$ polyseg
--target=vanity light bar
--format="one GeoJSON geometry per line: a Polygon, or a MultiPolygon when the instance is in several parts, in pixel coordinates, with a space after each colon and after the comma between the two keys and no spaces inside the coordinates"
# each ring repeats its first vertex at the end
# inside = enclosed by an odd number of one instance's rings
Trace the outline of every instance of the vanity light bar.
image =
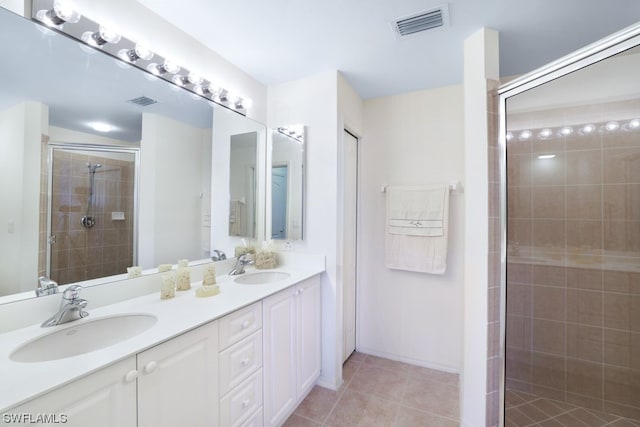
{"type": "Polygon", "coordinates": [[[71,3],[66,0],[33,0],[32,9],[32,19],[37,22],[47,27],[83,42],[90,46],[166,81],[174,84],[212,102],[244,115],[251,106],[251,101],[244,97],[235,95],[228,89],[214,85],[195,73],[156,53],[80,14],[72,8],[71,3]]]}
{"type": "Polygon", "coordinates": [[[564,126],[555,130],[548,128],[544,128],[538,131],[527,129],[517,131],[512,129],[506,133],[506,140],[510,141],[516,138],[521,141],[531,140],[535,137],[540,140],[547,140],[565,137],[575,133],[579,136],[589,135],[597,131],[601,133],[613,133],[621,130],[627,132],[636,131],[640,131],[640,118],[634,118],[627,121],[611,121],[600,123],[589,123],[580,125],[568,126],[564,126]]]}
{"type": "Polygon", "coordinates": [[[291,138],[300,143],[304,143],[304,125],[292,125],[285,127],[278,127],[277,130],[280,133],[290,138],[291,138]]]}

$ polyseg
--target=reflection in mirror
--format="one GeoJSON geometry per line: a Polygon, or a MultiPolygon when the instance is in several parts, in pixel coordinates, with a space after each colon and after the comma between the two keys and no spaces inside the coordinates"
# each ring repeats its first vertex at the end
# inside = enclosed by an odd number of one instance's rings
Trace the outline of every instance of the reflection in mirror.
{"type": "MultiPolygon", "coordinates": [[[[12,61],[0,61],[0,139],[3,143],[0,173],[0,303],[34,297],[39,275],[55,275],[61,283],[98,278],[85,282],[84,286],[125,279],[126,267],[135,264],[150,270],[161,263],[174,263],[179,259],[199,260],[210,256],[213,212],[220,210],[228,219],[228,183],[224,180],[224,202],[212,201],[212,160],[213,122],[225,132],[232,128],[234,134],[256,131],[264,138],[264,126],[144,72],[0,8],[0,28],[13,37],[0,40],[0,55],[12,61]],[[123,158],[114,159],[98,152],[116,152],[139,153],[138,167],[123,158]],[[51,163],[47,160],[51,149],[65,146],[51,163]],[[119,237],[106,233],[105,229],[116,229],[119,237]],[[82,217],[91,217],[84,222],[94,226],[87,228],[82,225],[82,217]],[[93,178],[93,195],[89,196],[93,178]]],[[[224,154],[225,172],[229,173],[229,149],[224,154]]],[[[225,220],[224,235],[229,230],[225,220]]]]}
{"type": "Polygon", "coordinates": [[[271,239],[303,240],[303,220],[305,144],[304,125],[292,125],[280,128],[272,132],[271,173],[271,239]]]}
{"type": "Polygon", "coordinates": [[[229,218],[229,236],[255,238],[256,199],[257,171],[257,145],[258,133],[253,131],[248,133],[238,134],[230,136],[230,195],[229,218]]]}
{"type": "Polygon", "coordinates": [[[114,148],[106,146],[89,146],[49,143],[48,178],[49,184],[47,214],[47,233],[41,236],[40,248],[46,247],[46,272],[40,276],[45,275],[60,284],[59,285],[123,273],[130,266],[136,264],[136,206],[135,201],[138,155],[138,149],[114,148]]]}
{"type": "Polygon", "coordinates": [[[214,210],[212,214],[211,249],[223,250],[228,256],[233,256],[235,247],[246,243],[256,244],[265,238],[265,196],[266,190],[265,177],[266,129],[264,125],[218,106],[215,106],[213,133],[212,178],[216,191],[212,192],[214,210]]]}

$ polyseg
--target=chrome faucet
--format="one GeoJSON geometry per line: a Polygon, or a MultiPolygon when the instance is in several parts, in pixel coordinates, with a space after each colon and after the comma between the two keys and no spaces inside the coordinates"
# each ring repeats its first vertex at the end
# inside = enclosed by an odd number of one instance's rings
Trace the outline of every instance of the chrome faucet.
{"type": "Polygon", "coordinates": [[[82,287],[78,285],[72,285],[63,292],[61,303],[58,312],[41,324],[42,327],[49,327],[77,320],[89,316],[88,312],[84,311],[88,303],[86,300],[79,298],[79,294],[82,287]]]}
{"type": "Polygon", "coordinates": [[[226,255],[223,250],[219,250],[215,249],[217,250],[212,251],[216,254],[211,257],[212,261],[218,261],[227,260],[226,255]]]}
{"type": "Polygon", "coordinates": [[[58,289],[58,285],[55,281],[44,276],[40,276],[38,280],[38,286],[35,291],[38,297],[43,296],[57,294],[59,290],[58,289]]]}
{"type": "Polygon", "coordinates": [[[237,275],[245,273],[244,269],[248,265],[253,264],[254,261],[249,258],[250,254],[241,254],[237,259],[234,267],[229,273],[229,275],[237,275]]]}

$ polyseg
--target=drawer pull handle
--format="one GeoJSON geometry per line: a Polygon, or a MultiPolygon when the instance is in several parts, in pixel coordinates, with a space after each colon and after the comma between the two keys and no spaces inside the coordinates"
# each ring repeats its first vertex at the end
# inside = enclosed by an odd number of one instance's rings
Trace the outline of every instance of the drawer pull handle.
{"type": "Polygon", "coordinates": [[[138,375],[138,371],[136,370],[130,370],[125,376],[125,382],[130,383],[136,379],[138,375]]]}
{"type": "Polygon", "coordinates": [[[246,399],[242,401],[242,408],[245,409],[249,407],[251,402],[250,399],[246,399]]]}
{"type": "Polygon", "coordinates": [[[241,361],[241,366],[246,367],[250,362],[250,358],[247,357],[245,358],[241,361]]]}
{"type": "Polygon", "coordinates": [[[145,373],[150,374],[157,368],[157,362],[153,361],[150,361],[145,367],[145,373]]]}
{"type": "Polygon", "coordinates": [[[241,329],[246,329],[250,326],[251,322],[249,320],[245,320],[241,325],[241,329]]]}

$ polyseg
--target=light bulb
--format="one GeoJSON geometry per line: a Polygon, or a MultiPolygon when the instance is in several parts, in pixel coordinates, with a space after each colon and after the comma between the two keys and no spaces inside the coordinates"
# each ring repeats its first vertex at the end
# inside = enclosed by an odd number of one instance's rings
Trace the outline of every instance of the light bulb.
{"type": "Polygon", "coordinates": [[[569,126],[566,126],[562,128],[560,132],[562,135],[567,136],[573,133],[573,128],[569,126]]]}
{"type": "Polygon", "coordinates": [[[636,129],[640,127],[640,119],[634,119],[629,122],[628,127],[631,129],[636,129]]]}
{"type": "Polygon", "coordinates": [[[65,22],[74,23],[78,22],[81,16],[78,12],[74,11],[72,5],[67,1],[58,0],[54,2],[53,10],[56,16],[65,21],[65,22]]]}
{"type": "Polygon", "coordinates": [[[614,131],[618,129],[619,127],[619,126],[618,122],[614,121],[609,121],[605,126],[606,130],[609,131],[614,131]]]}
{"type": "Polygon", "coordinates": [[[520,133],[519,138],[522,140],[526,140],[532,137],[532,132],[528,130],[525,130],[520,133]]]}
{"type": "Polygon", "coordinates": [[[149,60],[154,56],[154,53],[150,50],[148,49],[144,46],[137,44],[136,45],[134,50],[136,54],[140,59],[148,61],[149,60]]]}
{"type": "Polygon", "coordinates": [[[112,43],[115,44],[119,42],[121,38],[121,36],[117,33],[103,26],[99,26],[99,36],[108,43],[112,43]]]}
{"type": "Polygon", "coordinates": [[[586,124],[588,125],[583,126],[581,130],[582,130],[582,133],[587,134],[592,133],[596,129],[594,125],[590,124],[586,124]]]}
{"type": "Polygon", "coordinates": [[[188,75],[188,82],[194,85],[200,85],[203,83],[204,79],[198,75],[192,72],[191,71],[188,75]]]}
{"type": "Polygon", "coordinates": [[[166,59],[163,65],[163,66],[166,71],[172,74],[176,74],[180,71],[180,67],[175,63],[171,61],[167,60],[166,59]]]}
{"type": "Polygon", "coordinates": [[[172,81],[177,85],[182,87],[186,85],[188,82],[188,78],[185,76],[179,75],[175,75],[172,77],[172,81]]]}
{"type": "Polygon", "coordinates": [[[66,23],[76,23],[80,20],[81,16],[78,12],[74,11],[70,3],[66,1],[58,0],[54,2],[53,9],[49,10],[39,10],[36,14],[36,19],[48,26],[60,28],[66,23]]]}
{"type": "Polygon", "coordinates": [[[507,132],[506,135],[506,140],[508,141],[512,140],[514,136],[512,132],[507,132]]]}
{"type": "Polygon", "coordinates": [[[551,129],[547,128],[541,130],[539,134],[540,138],[545,139],[550,137],[553,135],[553,131],[551,129]]]}

